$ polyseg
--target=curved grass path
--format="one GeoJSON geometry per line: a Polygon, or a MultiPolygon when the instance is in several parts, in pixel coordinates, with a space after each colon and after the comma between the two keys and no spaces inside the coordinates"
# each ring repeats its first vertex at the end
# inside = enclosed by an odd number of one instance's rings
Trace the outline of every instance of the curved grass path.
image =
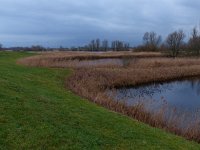
{"type": "Polygon", "coordinates": [[[18,58],[30,55],[29,53],[0,52],[0,149],[20,149],[18,150],[27,149],[149,149],[147,150],[162,149],[200,149],[200,145],[194,142],[191,142],[158,129],[152,128],[144,124],[131,119],[125,116],[112,112],[89,102],[71,93],[64,88],[64,78],[71,73],[67,70],[61,69],[31,68],[17,65],[15,63],[18,58]]]}

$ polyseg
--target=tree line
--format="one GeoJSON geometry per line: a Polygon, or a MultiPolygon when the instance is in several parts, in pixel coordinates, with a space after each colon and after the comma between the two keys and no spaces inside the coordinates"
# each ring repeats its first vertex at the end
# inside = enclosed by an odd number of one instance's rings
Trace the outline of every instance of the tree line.
{"type": "Polygon", "coordinates": [[[170,53],[171,56],[176,57],[181,54],[184,55],[200,55],[200,29],[199,29],[196,27],[195,26],[192,30],[191,34],[188,41],[185,41],[186,35],[183,31],[183,30],[180,29],[169,34],[168,35],[164,41],[162,43],[162,37],[155,32],[146,32],[143,37],[143,44],[138,46],[133,49],[136,51],[164,51],[170,53]]]}
{"type": "Polygon", "coordinates": [[[118,40],[112,41],[111,43],[107,40],[102,40],[101,42],[101,40],[97,38],[98,39],[93,39],[89,44],[79,48],[80,50],[95,51],[110,51],[108,50],[117,51],[128,51],[130,47],[129,43],[118,40]]]}
{"type": "Polygon", "coordinates": [[[46,48],[40,45],[34,45],[30,47],[18,47],[2,48],[2,46],[0,43],[0,50],[5,50],[22,51],[56,51],[54,50],[63,51],[70,51],[68,50],[77,51],[94,51],[92,52],[99,51],[126,51],[130,50],[129,47],[130,49],[129,43],[118,40],[112,41],[110,44],[108,40],[105,40],[101,41],[98,37],[97,39],[91,40],[92,41],[88,44],[82,47],[77,47],[65,48],[61,46],[58,48],[46,48]]]}
{"type": "Polygon", "coordinates": [[[135,47],[131,47],[129,43],[123,41],[117,40],[109,42],[109,41],[105,39],[101,41],[99,38],[91,40],[88,44],[82,47],[78,47],[64,48],[63,47],[57,48],[46,48],[42,46],[38,45],[33,46],[29,47],[19,47],[3,48],[2,44],[0,44],[0,50],[9,50],[9,49],[17,51],[54,51],[52,50],[66,51],[70,50],[77,51],[94,51],[92,52],[99,51],[127,51],[131,50],[136,51],[162,51],[170,53],[171,56],[176,57],[181,54],[188,55],[200,55],[200,30],[196,27],[194,27],[191,32],[191,34],[188,40],[187,41],[185,40],[186,36],[182,29],[178,30],[171,33],[163,40],[162,37],[155,32],[148,32],[144,33],[143,38],[142,37],[143,43],[140,45],[135,47]]]}

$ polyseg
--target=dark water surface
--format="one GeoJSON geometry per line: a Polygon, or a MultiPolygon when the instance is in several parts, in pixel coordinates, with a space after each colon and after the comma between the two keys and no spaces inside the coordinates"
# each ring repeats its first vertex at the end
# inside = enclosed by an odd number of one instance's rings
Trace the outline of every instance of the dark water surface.
{"type": "Polygon", "coordinates": [[[100,59],[89,60],[85,60],[77,61],[79,60],[69,61],[72,62],[76,63],[76,66],[81,67],[94,66],[92,67],[105,66],[125,66],[130,65],[128,64],[132,62],[133,63],[137,61],[139,59],[135,58],[102,58],[100,59]]]}
{"type": "Polygon", "coordinates": [[[176,81],[165,83],[159,83],[143,86],[128,88],[120,88],[115,91],[115,100],[122,101],[124,101],[128,106],[133,105],[140,100],[147,101],[152,100],[152,106],[158,106],[158,107],[165,101],[167,102],[169,106],[176,107],[177,109],[190,111],[191,112],[198,110],[200,107],[200,79],[196,79],[192,78],[194,79],[180,81],[176,81]]]}

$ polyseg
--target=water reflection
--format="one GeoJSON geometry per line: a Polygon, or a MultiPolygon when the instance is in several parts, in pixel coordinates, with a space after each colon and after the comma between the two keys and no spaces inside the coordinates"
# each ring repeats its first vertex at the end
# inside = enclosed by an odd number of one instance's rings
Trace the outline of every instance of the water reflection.
{"type": "Polygon", "coordinates": [[[92,67],[96,66],[94,67],[103,66],[121,66],[125,67],[129,65],[131,63],[136,63],[138,60],[138,58],[133,58],[126,57],[122,58],[103,58],[99,59],[87,60],[80,60],[74,59],[76,60],[70,60],[68,63],[74,64],[75,66],[80,67],[85,67],[94,66],[92,67]]]}
{"type": "Polygon", "coordinates": [[[178,109],[187,110],[191,111],[189,112],[196,111],[199,107],[200,109],[200,80],[198,79],[192,79],[190,80],[178,81],[166,83],[160,83],[143,86],[130,88],[121,88],[116,90],[115,93],[115,100],[116,100],[120,101],[125,100],[127,105],[133,105],[140,100],[146,101],[148,100],[152,100],[153,102],[152,106],[154,107],[158,107],[159,106],[165,101],[167,102],[169,106],[175,107],[178,109]]]}

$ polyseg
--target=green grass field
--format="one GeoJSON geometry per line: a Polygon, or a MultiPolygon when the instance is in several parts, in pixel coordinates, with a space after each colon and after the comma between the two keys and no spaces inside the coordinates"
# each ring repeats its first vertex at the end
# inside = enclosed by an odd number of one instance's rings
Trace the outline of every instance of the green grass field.
{"type": "Polygon", "coordinates": [[[105,109],[80,98],[64,88],[64,79],[70,74],[70,70],[62,69],[30,68],[14,64],[18,58],[24,57],[30,55],[29,53],[0,52],[0,149],[4,150],[9,149],[17,149],[21,150],[26,149],[105,149],[159,149],[200,149],[200,145],[194,142],[191,142],[184,139],[165,132],[159,129],[152,128],[144,124],[129,118],[105,109]]]}

